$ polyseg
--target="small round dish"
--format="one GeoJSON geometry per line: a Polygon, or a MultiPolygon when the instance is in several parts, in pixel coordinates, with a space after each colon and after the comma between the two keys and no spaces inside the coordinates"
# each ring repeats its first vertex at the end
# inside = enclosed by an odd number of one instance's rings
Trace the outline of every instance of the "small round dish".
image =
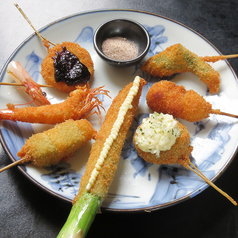
{"type": "Polygon", "coordinates": [[[96,30],[94,34],[94,47],[99,56],[109,64],[118,67],[125,67],[134,65],[141,61],[146,55],[150,47],[150,38],[148,33],[144,26],[137,22],[133,20],[127,19],[112,19],[101,24],[96,30]],[[138,50],[137,56],[131,59],[127,60],[122,60],[114,59],[110,57],[103,53],[102,49],[102,45],[105,40],[114,37],[121,37],[135,44],[138,50]]]}

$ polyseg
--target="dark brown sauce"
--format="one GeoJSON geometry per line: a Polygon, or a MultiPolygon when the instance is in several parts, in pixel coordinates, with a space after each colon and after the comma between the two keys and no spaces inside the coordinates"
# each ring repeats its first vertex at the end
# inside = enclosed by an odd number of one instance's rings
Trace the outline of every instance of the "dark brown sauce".
{"type": "Polygon", "coordinates": [[[55,77],[56,82],[64,82],[69,86],[73,86],[79,84],[86,84],[90,79],[91,75],[88,69],[85,65],[81,63],[77,56],[68,51],[64,45],[61,52],[56,52],[56,56],[52,58],[54,59],[55,77]]]}

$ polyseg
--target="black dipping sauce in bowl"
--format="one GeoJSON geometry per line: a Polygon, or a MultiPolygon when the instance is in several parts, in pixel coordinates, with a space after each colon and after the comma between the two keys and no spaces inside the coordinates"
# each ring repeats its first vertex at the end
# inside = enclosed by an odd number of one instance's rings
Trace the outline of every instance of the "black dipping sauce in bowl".
{"type": "Polygon", "coordinates": [[[134,65],[141,61],[146,55],[150,47],[150,38],[148,33],[144,26],[137,22],[133,20],[127,19],[114,19],[103,23],[96,30],[94,34],[94,47],[99,56],[109,64],[113,66],[120,67],[125,67],[134,65]]]}

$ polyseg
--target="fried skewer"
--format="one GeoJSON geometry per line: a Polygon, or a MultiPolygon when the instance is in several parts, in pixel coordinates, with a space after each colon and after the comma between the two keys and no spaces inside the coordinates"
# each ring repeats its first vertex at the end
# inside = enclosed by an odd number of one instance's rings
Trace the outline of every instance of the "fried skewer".
{"type": "Polygon", "coordinates": [[[220,83],[220,74],[215,70],[207,63],[203,60],[199,58],[196,54],[190,51],[180,44],[176,44],[167,48],[163,51],[151,57],[141,66],[141,70],[155,77],[159,77],[170,76],[179,73],[190,72],[197,76],[202,82],[206,84],[209,89],[210,93],[216,93],[219,91],[220,83]]]}
{"type": "Polygon", "coordinates": [[[192,164],[189,158],[193,148],[190,144],[190,135],[186,127],[173,118],[171,115],[160,113],[155,112],[147,118],[143,119],[142,123],[137,129],[133,138],[133,141],[136,149],[141,158],[148,162],[158,164],[179,164],[192,171],[204,180],[235,205],[238,204],[228,194],[224,192],[210,181],[199,169],[192,164]]]}
{"type": "Polygon", "coordinates": [[[81,179],[79,191],[73,202],[73,206],[66,222],[58,236],[58,238],[67,237],[72,237],[78,235],[78,237],[85,237],[90,226],[100,206],[107,194],[110,185],[113,179],[117,166],[126,135],[133,120],[134,115],[138,105],[142,88],[145,83],[143,79],[136,77],[134,82],[124,87],[114,99],[106,115],[105,120],[96,137],[96,140],[92,147],[84,175],[81,179]]]}
{"type": "Polygon", "coordinates": [[[57,164],[61,161],[65,161],[72,157],[75,152],[86,142],[90,140],[95,137],[96,133],[91,124],[85,118],[80,120],[69,120],[57,125],[53,128],[43,132],[35,134],[28,139],[25,143],[21,149],[17,154],[21,159],[1,169],[0,168],[0,172],[19,164],[30,162],[38,167],[46,167],[57,164]]]}
{"type": "Polygon", "coordinates": [[[64,101],[56,104],[34,107],[33,106],[18,108],[11,104],[7,105],[8,109],[0,109],[0,120],[4,120],[19,121],[33,123],[50,124],[54,125],[65,121],[69,119],[77,120],[83,118],[87,118],[95,113],[98,115],[101,121],[101,113],[100,108],[104,109],[102,103],[97,96],[99,94],[108,96],[109,92],[101,87],[91,89],[87,83],[87,86],[82,87],[78,87],[77,89],[70,93],[69,97],[64,101]],[[93,109],[97,109],[93,111],[93,109]]]}
{"type": "Polygon", "coordinates": [[[77,86],[82,86],[86,84],[93,77],[94,71],[94,65],[91,56],[87,50],[83,48],[78,44],[74,42],[64,42],[60,44],[54,44],[40,34],[34,27],[26,15],[18,5],[19,4],[14,4],[33,29],[40,38],[44,46],[48,49],[48,54],[43,60],[41,66],[41,73],[43,78],[47,84],[51,85],[60,91],[66,92],[68,93],[76,89],[77,86]],[[51,44],[54,47],[50,48],[51,44]]]}
{"type": "Polygon", "coordinates": [[[222,112],[218,109],[212,109],[212,105],[208,102],[200,95],[193,90],[186,90],[184,86],[180,86],[175,84],[175,83],[170,81],[162,80],[152,85],[148,92],[146,96],[147,103],[151,110],[161,113],[173,115],[176,118],[180,118],[188,121],[193,122],[199,121],[205,118],[208,118],[210,114],[216,114],[223,115],[231,117],[238,118],[238,116],[224,112],[222,112]]]}

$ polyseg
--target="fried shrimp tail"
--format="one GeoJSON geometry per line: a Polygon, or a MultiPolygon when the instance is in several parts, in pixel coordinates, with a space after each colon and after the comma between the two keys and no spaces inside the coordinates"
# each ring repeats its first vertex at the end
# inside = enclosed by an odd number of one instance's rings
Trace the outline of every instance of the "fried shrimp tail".
{"type": "Polygon", "coordinates": [[[145,161],[156,164],[179,164],[195,173],[229,200],[235,205],[237,205],[236,201],[227,194],[220,189],[215,185],[196,167],[192,164],[189,158],[192,152],[193,148],[190,144],[190,135],[186,127],[180,123],[170,115],[161,113],[160,114],[155,112],[154,114],[150,114],[150,117],[144,119],[137,129],[133,138],[133,142],[136,149],[140,157],[144,159],[145,161]]]}
{"type": "Polygon", "coordinates": [[[41,89],[39,85],[33,80],[26,70],[22,67],[20,63],[16,61],[12,61],[8,64],[7,71],[14,79],[16,81],[23,84],[23,85],[20,89],[24,90],[31,98],[36,105],[38,106],[45,105],[49,105],[50,103],[47,99],[45,95],[46,95],[41,89]]]}
{"type": "Polygon", "coordinates": [[[21,164],[31,162],[38,167],[46,167],[57,164],[61,161],[65,161],[71,158],[78,149],[88,141],[95,137],[97,132],[93,129],[92,125],[85,119],[77,120],[75,121],[71,119],[65,122],[61,123],[50,129],[41,133],[35,134],[28,139],[25,143],[21,149],[17,154],[21,159],[10,165],[0,170],[0,172],[17,164],[21,164]]]}
{"type": "Polygon", "coordinates": [[[99,115],[99,119],[101,119],[101,113],[100,108],[104,109],[102,103],[96,96],[100,94],[108,96],[109,91],[105,90],[100,87],[93,89],[90,88],[88,84],[83,87],[78,87],[77,89],[70,93],[70,95],[64,102],[56,104],[36,107],[31,107],[33,106],[22,108],[16,108],[13,104],[8,104],[8,109],[4,109],[0,110],[0,120],[6,120],[26,122],[35,123],[48,124],[52,124],[52,125],[63,122],[69,119],[77,120],[82,118],[86,118],[90,116],[95,113],[99,115]],[[96,109],[95,112],[91,110],[96,109]]]}
{"type": "Polygon", "coordinates": [[[141,70],[155,77],[171,76],[177,73],[191,72],[192,73],[199,77],[200,80],[208,86],[210,93],[216,93],[219,91],[220,83],[220,74],[216,71],[207,63],[203,60],[199,58],[196,54],[190,51],[180,44],[176,44],[169,47],[163,51],[151,57],[141,66],[141,70]]]}

